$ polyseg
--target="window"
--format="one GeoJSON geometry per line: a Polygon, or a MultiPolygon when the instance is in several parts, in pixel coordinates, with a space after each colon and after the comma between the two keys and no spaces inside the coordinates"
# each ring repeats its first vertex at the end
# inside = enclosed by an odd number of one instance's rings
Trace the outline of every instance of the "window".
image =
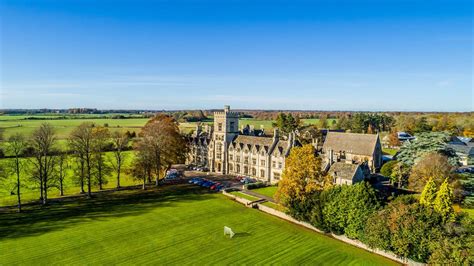
{"type": "Polygon", "coordinates": [[[240,156],[236,156],[236,161],[239,162],[240,162],[240,156]]]}
{"type": "Polygon", "coordinates": [[[229,171],[231,171],[232,173],[233,169],[233,165],[231,164],[229,164],[229,171]]]}
{"type": "Polygon", "coordinates": [[[218,131],[222,131],[222,123],[218,123],[218,131]]]}
{"type": "Polygon", "coordinates": [[[265,171],[264,170],[260,170],[260,177],[264,178],[265,176],[265,171]]]}
{"type": "Polygon", "coordinates": [[[282,169],[282,162],[279,162],[278,164],[278,168],[282,169]]]}
{"type": "Polygon", "coordinates": [[[257,175],[257,171],[256,168],[252,168],[252,175],[255,176],[257,175]]]}
{"type": "Polygon", "coordinates": [[[240,173],[240,166],[238,163],[236,166],[236,172],[239,173],[240,173]]]}
{"type": "Polygon", "coordinates": [[[221,154],[219,151],[216,155],[217,160],[218,159],[221,159],[221,154]]]}
{"type": "Polygon", "coordinates": [[[257,164],[257,160],[256,159],[252,159],[252,164],[255,165],[257,164]]]}
{"type": "Polygon", "coordinates": [[[230,128],[229,129],[232,133],[234,130],[234,125],[235,123],[234,122],[230,122],[230,128]]]}
{"type": "Polygon", "coordinates": [[[274,159],[272,162],[272,167],[275,168],[276,168],[276,162],[274,159]]]}
{"type": "Polygon", "coordinates": [[[265,166],[265,160],[261,160],[260,164],[261,166],[265,166]]]}
{"type": "Polygon", "coordinates": [[[233,161],[231,160],[233,160],[233,155],[231,153],[229,156],[229,160],[233,161]]]}
{"type": "Polygon", "coordinates": [[[244,163],[247,164],[249,163],[249,161],[248,157],[244,157],[244,163]]]}
{"type": "Polygon", "coordinates": [[[274,180],[280,180],[280,173],[274,172],[273,175],[274,180]]]}
{"type": "Polygon", "coordinates": [[[244,166],[244,174],[247,175],[248,175],[248,166],[244,166]]]}

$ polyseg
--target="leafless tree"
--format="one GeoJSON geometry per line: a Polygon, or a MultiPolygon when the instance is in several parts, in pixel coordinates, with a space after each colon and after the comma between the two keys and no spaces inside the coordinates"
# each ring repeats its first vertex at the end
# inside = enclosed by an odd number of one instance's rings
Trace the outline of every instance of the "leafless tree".
{"type": "Polygon", "coordinates": [[[54,167],[55,159],[53,155],[54,153],[54,145],[56,140],[54,131],[52,126],[47,123],[42,123],[40,127],[33,132],[32,137],[31,144],[33,148],[34,154],[33,160],[33,165],[36,171],[35,172],[39,181],[40,187],[40,197],[42,204],[47,204],[48,190],[49,186],[51,182],[50,177],[52,177],[52,172],[54,171],[54,167]]]}
{"type": "Polygon", "coordinates": [[[93,146],[94,172],[99,186],[99,190],[103,190],[103,185],[105,181],[104,179],[106,174],[110,171],[110,167],[106,165],[106,162],[104,158],[104,152],[110,138],[110,133],[107,127],[94,127],[92,131],[93,137],[93,146]]]}
{"type": "Polygon", "coordinates": [[[117,131],[112,134],[112,140],[114,148],[114,159],[115,159],[112,163],[116,172],[117,180],[117,188],[120,188],[120,177],[123,164],[126,154],[124,151],[127,147],[129,143],[130,140],[127,134],[123,134],[117,131]]]}
{"type": "Polygon", "coordinates": [[[24,136],[21,134],[17,133],[17,134],[10,136],[8,140],[8,144],[7,146],[9,151],[14,157],[14,171],[16,175],[17,179],[16,185],[17,189],[18,208],[18,212],[21,212],[21,181],[20,176],[21,174],[22,162],[20,158],[22,155],[27,145],[27,143],[25,140],[24,136]]]}
{"type": "Polygon", "coordinates": [[[93,132],[93,125],[90,123],[83,123],[74,129],[69,138],[69,144],[72,150],[74,150],[80,157],[80,162],[84,163],[85,169],[85,176],[87,180],[87,191],[88,197],[92,197],[91,190],[91,174],[93,150],[93,143],[94,139],[93,132]]]}

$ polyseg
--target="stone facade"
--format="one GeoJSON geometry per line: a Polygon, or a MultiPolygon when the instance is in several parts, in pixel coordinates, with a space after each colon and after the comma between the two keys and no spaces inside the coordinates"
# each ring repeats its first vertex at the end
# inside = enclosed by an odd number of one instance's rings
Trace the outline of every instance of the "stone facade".
{"type": "Polygon", "coordinates": [[[287,140],[281,140],[277,130],[274,131],[273,137],[267,137],[250,135],[246,135],[239,131],[238,113],[231,111],[229,106],[225,106],[224,112],[214,112],[214,126],[206,126],[204,132],[199,125],[190,139],[191,147],[187,160],[187,164],[193,164],[208,167],[211,172],[222,174],[242,175],[252,177],[264,181],[272,183],[276,183],[280,180],[285,164],[285,160],[291,149],[296,143],[294,134],[290,134],[287,140]]]}

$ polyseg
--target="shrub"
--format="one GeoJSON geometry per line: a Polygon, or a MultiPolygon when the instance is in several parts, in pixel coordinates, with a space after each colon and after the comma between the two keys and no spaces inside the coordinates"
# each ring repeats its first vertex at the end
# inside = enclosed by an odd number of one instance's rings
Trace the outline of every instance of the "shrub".
{"type": "Polygon", "coordinates": [[[245,186],[247,190],[248,188],[249,190],[254,189],[265,187],[268,186],[265,183],[261,182],[257,182],[255,183],[246,184],[245,186]]]}
{"type": "Polygon", "coordinates": [[[396,165],[397,161],[393,160],[388,162],[383,165],[380,171],[381,174],[386,177],[390,177],[392,173],[393,167],[396,165]]]}
{"type": "Polygon", "coordinates": [[[337,234],[344,234],[350,238],[360,239],[362,237],[366,222],[369,216],[379,208],[379,205],[375,191],[367,182],[362,182],[355,185],[349,186],[340,186],[337,192],[330,196],[328,200],[324,205],[323,210],[323,218],[329,230],[337,234]]]}

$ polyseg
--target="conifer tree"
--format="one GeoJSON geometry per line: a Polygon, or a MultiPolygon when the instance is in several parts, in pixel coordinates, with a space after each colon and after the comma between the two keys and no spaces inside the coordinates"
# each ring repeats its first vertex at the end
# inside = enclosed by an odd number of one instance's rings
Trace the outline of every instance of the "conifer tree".
{"type": "Polygon", "coordinates": [[[437,212],[441,214],[442,217],[445,222],[453,219],[454,217],[454,210],[452,205],[453,203],[453,192],[451,187],[450,187],[447,179],[445,179],[445,180],[441,185],[437,194],[436,198],[434,202],[434,207],[437,212]]]}
{"type": "Polygon", "coordinates": [[[435,183],[431,177],[425,186],[422,192],[419,200],[421,204],[427,207],[433,207],[436,198],[437,188],[435,183]]]}

